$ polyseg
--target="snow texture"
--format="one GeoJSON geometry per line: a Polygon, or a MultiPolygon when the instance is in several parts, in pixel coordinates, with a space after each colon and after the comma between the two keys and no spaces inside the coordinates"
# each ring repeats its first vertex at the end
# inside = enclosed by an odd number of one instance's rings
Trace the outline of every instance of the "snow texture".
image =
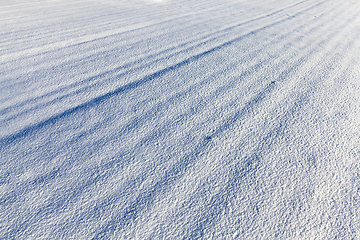
{"type": "Polygon", "coordinates": [[[356,0],[30,0],[3,0],[0,6],[0,239],[360,239],[360,2],[356,0]]]}

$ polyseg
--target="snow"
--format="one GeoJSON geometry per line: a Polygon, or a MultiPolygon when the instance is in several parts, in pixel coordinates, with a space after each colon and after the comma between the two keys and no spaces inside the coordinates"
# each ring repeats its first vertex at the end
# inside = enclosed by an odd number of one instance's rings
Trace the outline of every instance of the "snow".
{"type": "Polygon", "coordinates": [[[7,0],[0,3],[0,239],[356,239],[360,238],[360,42],[360,2],[350,0],[196,0],[39,0],[35,1],[7,0]]]}

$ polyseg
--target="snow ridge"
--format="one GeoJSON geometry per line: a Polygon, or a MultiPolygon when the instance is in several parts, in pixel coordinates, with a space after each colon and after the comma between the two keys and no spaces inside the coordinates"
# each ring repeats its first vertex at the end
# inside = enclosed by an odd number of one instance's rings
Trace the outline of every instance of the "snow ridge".
{"type": "Polygon", "coordinates": [[[350,0],[265,0],[226,0],[133,1],[47,0],[24,2],[12,0],[0,4],[0,239],[293,239],[356,239],[360,237],[360,103],[360,62],[359,23],[360,4],[350,0]]]}

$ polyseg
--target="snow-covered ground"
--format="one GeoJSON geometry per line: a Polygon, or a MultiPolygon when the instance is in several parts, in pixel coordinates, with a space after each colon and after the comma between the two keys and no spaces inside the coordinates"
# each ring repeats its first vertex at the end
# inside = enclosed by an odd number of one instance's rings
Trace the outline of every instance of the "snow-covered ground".
{"type": "Polygon", "coordinates": [[[360,239],[360,1],[353,0],[2,0],[0,7],[0,239],[360,239]]]}

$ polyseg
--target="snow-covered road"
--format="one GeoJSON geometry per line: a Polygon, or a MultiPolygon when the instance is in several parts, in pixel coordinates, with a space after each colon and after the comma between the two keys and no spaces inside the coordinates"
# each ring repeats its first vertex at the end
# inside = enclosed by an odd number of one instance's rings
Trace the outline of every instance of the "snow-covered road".
{"type": "Polygon", "coordinates": [[[0,239],[360,239],[360,2],[355,0],[81,0],[0,0],[0,239]]]}

